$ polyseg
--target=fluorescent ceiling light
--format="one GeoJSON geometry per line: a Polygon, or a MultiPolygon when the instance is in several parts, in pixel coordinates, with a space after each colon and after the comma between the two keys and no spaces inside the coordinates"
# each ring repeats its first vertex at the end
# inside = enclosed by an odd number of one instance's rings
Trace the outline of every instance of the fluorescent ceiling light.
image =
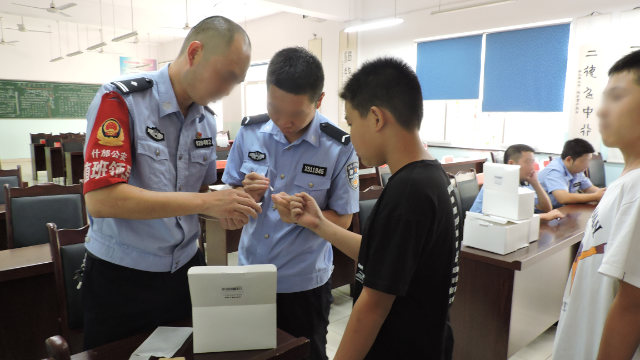
{"type": "Polygon", "coordinates": [[[138,35],[138,32],[136,31],[132,31],[132,32],[116,37],[112,39],[113,42],[117,42],[133,37],[138,35]]]}
{"type": "Polygon", "coordinates": [[[347,33],[365,31],[383,28],[389,27],[393,26],[398,25],[404,22],[404,19],[400,18],[386,18],[388,19],[383,19],[371,21],[355,25],[349,26],[343,30],[347,33]]]}
{"type": "Polygon", "coordinates": [[[86,50],[94,50],[103,47],[107,45],[108,44],[104,42],[100,42],[100,43],[95,44],[86,48],[86,50]]]}
{"type": "Polygon", "coordinates": [[[443,9],[439,9],[431,12],[431,15],[435,15],[445,13],[455,12],[482,7],[486,7],[505,4],[515,2],[515,0],[495,0],[473,4],[468,5],[464,6],[454,7],[443,9]]]}
{"type": "Polygon", "coordinates": [[[79,50],[66,54],[67,57],[71,57],[79,55],[83,53],[81,50],[79,50]]]}
{"type": "Polygon", "coordinates": [[[51,59],[50,62],[54,62],[59,61],[65,59],[61,56],[59,56],[59,57],[51,59]]]}

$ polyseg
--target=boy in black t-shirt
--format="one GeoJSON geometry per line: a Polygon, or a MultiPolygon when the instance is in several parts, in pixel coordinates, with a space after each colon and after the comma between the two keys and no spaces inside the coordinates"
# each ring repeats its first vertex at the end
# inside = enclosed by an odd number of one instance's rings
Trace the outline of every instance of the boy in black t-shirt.
{"type": "Polygon", "coordinates": [[[358,262],[353,311],[334,359],[451,359],[453,340],[447,320],[449,307],[454,295],[457,278],[457,260],[459,244],[459,219],[452,187],[440,164],[424,148],[418,133],[423,113],[421,89],[415,73],[402,61],[391,58],[382,58],[364,64],[350,79],[340,95],[346,102],[346,119],[351,129],[351,140],[363,163],[370,166],[388,164],[393,174],[377,202],[361,236],[334,225],[323,216],[313,198],[304,192],[293,196],[271,195],[277,206],[289,209],[295,222],[312,230],[358,262]]]}

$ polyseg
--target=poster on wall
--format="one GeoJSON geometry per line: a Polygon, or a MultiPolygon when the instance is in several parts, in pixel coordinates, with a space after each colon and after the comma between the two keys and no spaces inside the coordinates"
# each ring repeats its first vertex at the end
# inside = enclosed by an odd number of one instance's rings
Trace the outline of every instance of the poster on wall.
{"type": "Polygon", "coordinates": [[[124,57],[120,56],[120,75],[139,73],[153,71],[157,70],[157,59],[146,59],[131,57],[124,57]]]}

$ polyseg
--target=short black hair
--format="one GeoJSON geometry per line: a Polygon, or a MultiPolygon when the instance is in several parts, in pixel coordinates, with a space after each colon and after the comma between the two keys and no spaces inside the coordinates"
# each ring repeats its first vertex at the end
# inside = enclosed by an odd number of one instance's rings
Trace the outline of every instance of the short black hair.
{"type": "Polygon", "coordinates": [[[636,77],[636,81],[640,86],[640,49],[630,53],[618,60],[610,69],[608,73],[609,76],[620,73],[624,72],[629,71],[634,73],[636,77]]]}
{"type": "Polygon", "coordinates": [[[211,16],[202,20],[191,29],[184,40],[178,56],[185,54],[190,44],[194,41],[200,41],[204,46],[205,53],[215,55],[225,53],[229,49],[237,34],[241,34],[250,48],[251,44],[248,35],[242,27],[233,21],[223,16],[211,16]]]}
{"type": "Polygon", "coordinates": [[[273,85],[282,90],[288,93],[296,95],[308,95],[311,102],[315,102],[319,99],[324,87],[324,74],[321,62],[309,51],[301,47],[289,47],[279,51],[273,56],[268,65],[266,82],[267,86],[273,85]]]}
{"type": "Polygon", "coordinates": [[[561,156],[563,160],[570,156],[575,160],[576,159],[586,154],[590,154],[595,152],[595,150],[591,144],[587,141],[583,139],[579,138],[574,138],[576,139],[569,140],[565,142],[561,156]]]}
{"type": "Polygon", "coordinates": [[[536,151],[531,147],[524,144],[516,144],[509,146],[506,150],[504,154],[503,161],[505,165],[512,159],[515,163],[520,159],[522,152],[530,152],[534,153],[536,151]]]}
{"type": "Polygon", "coordinates": [[[423,115],[423,102],[420,84],[414,71],[404,61],[390,57],[384,57],[365,62],[349,79],[340,94],[341,98],[348,102],[362,117],[366,116],[372,106],[377,106],[385,109],[390,112],[404,129],[412,131],[420,128],[423,115]]]}

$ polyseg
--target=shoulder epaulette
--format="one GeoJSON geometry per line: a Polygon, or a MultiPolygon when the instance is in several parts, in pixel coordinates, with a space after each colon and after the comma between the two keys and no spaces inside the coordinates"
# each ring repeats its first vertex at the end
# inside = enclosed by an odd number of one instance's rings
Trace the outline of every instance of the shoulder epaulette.
{"type": "Polygon", "coordinates": [[[212,115],[214,116],[216,115],[214,111],[210,108],[208,106],[204,106],[204,110],[208,112],[212,115]]]}
{"type": "Polygon", "coordinates": [[[321,131],[340,143],[347,146],[350,142],[350,135],[341,129],[331,123],[327,122],[322,122],[320,126],[321,131]]]}
{"type": "Polygon", "coordinates": [[[144,77],[140,77],[142,78],[137,78],[111,82],[118,90],[122,95],[126,95],[132,93],[146,90],[152,88],[154,83],[152,79],[144,77]]]}
{"type": "Polygon", "coordinates": [[[247,116],[243,118],[241,122],[241,126],[252,125],[257,124],[264,123],[270,120],[270,116],[266,113],[264,114],[252,116],[247,116]]]}

